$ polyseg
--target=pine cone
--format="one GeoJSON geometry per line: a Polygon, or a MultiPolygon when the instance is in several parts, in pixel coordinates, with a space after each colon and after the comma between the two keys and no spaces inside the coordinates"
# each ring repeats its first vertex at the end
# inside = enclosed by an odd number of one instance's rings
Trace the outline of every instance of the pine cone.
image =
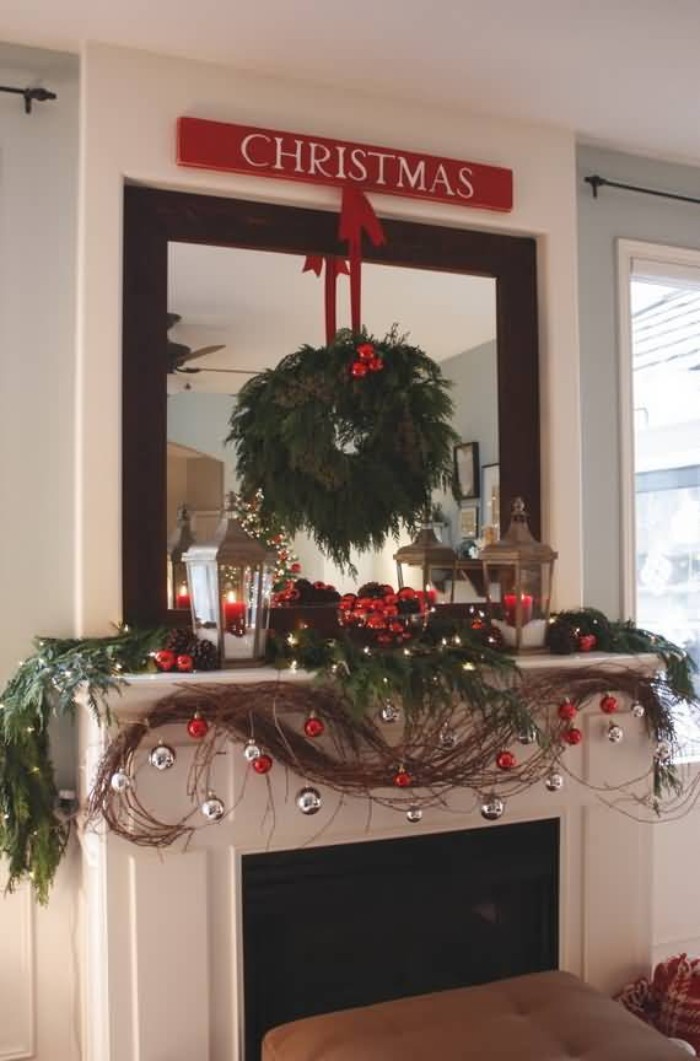
{"type": "Polygon", "coordinates": [[[170,631],[166,639],[165,648],[177,655],[187,654],[193,656],[198,640],[191,629],[183,628],[175,628],[170,631]]]}
{"type": "Polygon", "coordinates": [[[195,639],[196,643],[189,654],[192,656],[194,669],[198,671],[210,671],[219,669],[220,664],[218,651],[214,643],[208,640],[195,639]]]}
{"type": "Polygon", "coordinates": [[[578,638],[576,633],[566,622],[555,622],[550,624],[547,631],[546,640],[547,646],[552,653],[565,655],[573,653],[577,651],[578,643],[578,638]]]}

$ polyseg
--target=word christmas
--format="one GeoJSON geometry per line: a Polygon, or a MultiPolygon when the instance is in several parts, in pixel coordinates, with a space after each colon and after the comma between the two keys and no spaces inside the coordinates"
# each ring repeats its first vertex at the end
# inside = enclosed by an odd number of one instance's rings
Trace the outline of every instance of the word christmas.
{"type": "Polygon", "coordinates": [[[324,138],[185,117],[178,120],[178,161],[181,165],[338,186],[353,186],[364,191],[373,191],[501,211],[511,211],[513,202],[512,171],[504,168],[324,138]]]}

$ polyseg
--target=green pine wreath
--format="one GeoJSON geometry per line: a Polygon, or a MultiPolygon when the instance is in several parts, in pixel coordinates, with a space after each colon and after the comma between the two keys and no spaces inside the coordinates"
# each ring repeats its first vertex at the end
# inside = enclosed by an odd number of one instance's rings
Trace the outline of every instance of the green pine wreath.
{"type": "Polygon", "coordinates": [[[450,385],[435,362],[393,329],[383,340],[342,330],[330,346],[315,348],[307,345],[243,385],[232,413],[227,441],[234,443],[243,492],[262,490],[264,508],[292,533],[307,530],[321,550],[342,567],[349,565],[351,549],[381,548],[389,535],[396,536],[404,523],[411,529],[426,509],[433,489],[450,485],[453,477],[453,445],[459,440],[450,423],[454,405],[448,393],[450,385]]]}

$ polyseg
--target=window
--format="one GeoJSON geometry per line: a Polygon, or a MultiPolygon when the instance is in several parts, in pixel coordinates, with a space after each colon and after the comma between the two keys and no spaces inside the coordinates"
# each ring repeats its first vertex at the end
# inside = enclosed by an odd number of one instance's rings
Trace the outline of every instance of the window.
{"type": "Polygon", "coordinates": [[[622,284],[622,341],[623,451],[628,483],[625,515],[627,554],[625,605],[638,624],[683,645],[700,665],[700,253],[623,242],[620,248],[622,284]]]}

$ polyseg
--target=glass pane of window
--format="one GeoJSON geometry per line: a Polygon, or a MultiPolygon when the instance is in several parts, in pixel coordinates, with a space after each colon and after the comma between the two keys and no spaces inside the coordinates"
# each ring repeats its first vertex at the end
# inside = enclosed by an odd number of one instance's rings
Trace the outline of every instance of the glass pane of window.
{"type": "Polygon", "coordinates": [[[687,648],[700,664],[700,287],[700,273],[658,263],[635,262],[631,284],[636,518],[636,623],[664,635],[687,648]]]}

